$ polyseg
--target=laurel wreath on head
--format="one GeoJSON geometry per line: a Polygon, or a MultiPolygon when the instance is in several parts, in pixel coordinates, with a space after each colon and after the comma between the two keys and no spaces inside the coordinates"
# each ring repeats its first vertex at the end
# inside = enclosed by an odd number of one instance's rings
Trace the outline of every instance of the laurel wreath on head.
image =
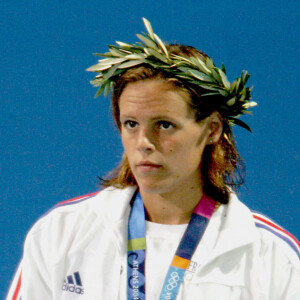
{"type": "Polygon", "coordinates": [[[96,97],[103,93],[107,96],[121,75],[130,68],[145,64],[168,73],[173,77],[183,81],[187,84],[195,85],[205,90],[200,99],[209,101],[207,103],[215,107],[214,98],[222,99],[218,104],[216,109],[231,125],[236,124],[250,131],[250,127],[245,123],[237,118],[240,116],[249,113],[248,109],[258,104],[254,101],[250,101],[252,88],[246,87],[246,84],[250,76],[247,71],[242,71],[241,76],[231,83],[229,82],[224,65],[220,69],[215,66],[210,56],[204,61],[197,57],[191,57],[181,56],[169,53],[164,43],[153,31],[151,24],[147,19],[143,18],[144,24],[148,33],[136,34],[140,41],[134,44],[125,43],[117,41],[115,45],[108,45],[109,51],[103,54],[97,53],[95,55],[102,57],[97,63],[86,70],[98,73],[91,82],[94,86],[99,87],[96,97]]]}

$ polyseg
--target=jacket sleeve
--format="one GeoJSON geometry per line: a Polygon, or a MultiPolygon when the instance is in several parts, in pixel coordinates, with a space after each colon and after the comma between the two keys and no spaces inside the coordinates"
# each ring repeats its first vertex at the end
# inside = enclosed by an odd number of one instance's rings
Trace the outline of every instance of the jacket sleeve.
{"type": "Polygon", "coordinates": [[[296,300],[300,299],[300,273],[299,269],[298,269],[293,266],[291,268],[290,277],[288,278],[288,282],[286,285],[286,286],[285,290],[281,299],[290,300],[296,300]]]}
{"type": "Polygon", "coordinates": [[[12,282],[10,286],[6,300],[20,300],[21,298],[21,294],[20,289],[21,289],[22,271],[22,261],[21,261],[17,270],[15,274],[12,282]]]}
{"type": "Polygon", "coordinates": [[[51,282],[49,274],[49,269],[47,266],[47,258],[44,252],[41,248],[41,243],[36,241],[36,235],[29,232],[29,233],[25,241],[23,257],[20,263],[17,271],[11,284],[6,300],[48,300],[52,299],[51,292],[51,282]]]}
{"type": "MultiPolygon", "coordinates": [[[[271,246],[272,252],[269,259],[267,260],[270,271],[269,275],[270,279],[270,283],[269,287],[270,293],[270,299],[296,300],[300,298],[300,262],[299,258],[294,250],[290,246],[290,245],[282,241],[283,240],[276,239],[272,247],[271,246]]],[[[298,242],[295,238],[295,242],[299,243],[298,242]]]]}

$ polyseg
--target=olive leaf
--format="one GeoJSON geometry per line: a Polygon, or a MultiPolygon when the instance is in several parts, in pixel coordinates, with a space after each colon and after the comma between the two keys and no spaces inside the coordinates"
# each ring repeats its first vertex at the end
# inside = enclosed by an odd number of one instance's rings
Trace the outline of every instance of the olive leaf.
{"type": "Polygon", "coordinates": [[[136,66],[143,63],[143,61],[141,60],[134,60],[126,62],[125,62],[119,65],[118,68],[120,69],[124,69],[136,66]]]}
{"type": "Polygon", "coordinates": [[[157,49],[157,46],[155,42],[147,37],[140,34],[137,34],[137,36],[144,44],[153,49],[157,49]]]}
{"type": "Polygon", "coordinates": [[[155,34],[154,35],[155,39],[158,43],[166,56],[168,59],[169,55],[167,49],[161,39],[155,34]]]}
{"type": "Polygon", "coordinates": [[[230,89],[230,85],[231,86],[229,81],[228,80],[226,75],[221,69],[217,69],[221,77],[223,83],[226,88],[226,89],[230,89]]]}
{"type": "Polygon", "coordinates": [[[154,56],[158,59],[166,63],[169,61],[161,54],[155,50],[154,50],[150,48],[148,50],[149,55],[153,55],[154,56]]]}
{"type": "Polygon", "coordinates": [[[203,81],[211,82],[211,78],[209,76],[202,72],[200,72],[196,70],[190,69],[189,72],[191,74],[198,79],[202,80],[203,81]]]}
{"type": "Polygon", "coordinates": [[[146,18],[142,18],[142,19],[147,30],[151,38],[154,39],[154,34],[151,24],[146,18]]]}
{"type": "Polygon", "coordinates": [[[244,122],[239,119],[232,117],[227,117],[228,120],[233,123],[240,126],[240,127],[244,128],[249,131],[252,132],[251,128],[244,122]]]}

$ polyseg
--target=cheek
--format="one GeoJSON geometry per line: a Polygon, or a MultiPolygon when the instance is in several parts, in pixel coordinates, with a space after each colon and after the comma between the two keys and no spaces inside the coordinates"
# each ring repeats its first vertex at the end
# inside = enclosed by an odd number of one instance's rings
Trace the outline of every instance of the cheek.
{"type": "Polygon", "coordinates": [[[125,135],[121,133],[120,138],[121,136],[121,141],[123,146],[125,146],[126,140],[124,136],[125,135]]]}
{"type": "Polygon", "coordinates": [[[169,155],[175,155],[179,152],[181,151],[182,146],[179,140],[171,139],[173,140],[169,140],[161,141],[160,144],[160,148],[161,152],[162,152],[169,155]]]}
{"type": "Polygon", "coordinates": [[[186,140],[181,138],[179,141],[175,141],[169,142],[165,145],[165,151],[168,163],[171,168],[175,170],[179,170],[181,173],[186,171],[187,172],[199,167],[201,163],[202,154],[205,146],[205,144],[201,142],[200,145],[196,139],[190,139],[186,140]]]}
{"type": "Polygon", "coordinates": [[[182,139],[177,142],[174,141],[165,143],[162,147],[164,153],[163,154],[167,162],[168,160],[170,164],[181,165],[186,158],[190,156],[191,145],[188,145],[182,142],[182,139]]]}
{"type": "Polygon", "coordinates": [[[127,138],[126,134],[122,133],[124,134],[121,134],[121,141],[125,152],[127,155],[127,153],[130,149],[130,141],[128,137],[127,138]]]}
{"type": "Polygon", "coordinates": [[[162,149],[163,147],[165,153],[167,153],[177,155],[184,155],[182,154],[188,155],[192,152],[194,151],[198,151],[200,152],[203,147],[202,143],[199,145],[196,138],[185,139],[184,137],[183,137],[175,139],[166,141],[167,142],[162,143],[162,149]]]}

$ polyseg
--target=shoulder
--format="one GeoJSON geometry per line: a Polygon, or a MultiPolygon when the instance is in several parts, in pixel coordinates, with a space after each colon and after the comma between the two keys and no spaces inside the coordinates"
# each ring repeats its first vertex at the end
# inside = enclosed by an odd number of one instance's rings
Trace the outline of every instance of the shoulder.
{"type": "Polygon", "coordinates": [[[298,296],[300,292],[299,285],[300,276],[299,243],[295,237],[269,218],[262,214],[250,210],[246,205],[239,201],[235,194],[233,193],[227,206],[225,205],[222,212],[223,221],[220,226],[221,231],[220,237],[224,231],[222,247],[224,248],[230,240],[229,248],[238,251],[230,253],[240,254],[244,256],[245,267],[244,271],[249,275],[250,281],[249,285],[258,290],[264,291],[269,295],[267,299],[290,299],[294,295],[298,296]]]}
{"type": "Polygon", "coordinates": [[[269,278],[269,291],[270,299],[299,299],[300,293],[299,283],[300,277],[300,250],[299,243],[293,235],[268,217],[260,213],[255,212],[251,212],[253,217],[254,222],[259,238],[258,242],[256,244],[256,255],[259,259],[255,261],[260,263],[256,270],[259,270],[258,276],[263,276],[260,274],[267,274],[267,278],[269,278]]]}
{"type": "Polygon", "coordinates": [[[57,236],[62,238],[63,236],[73,234],[86,227],[86,229],[95,226],[109,226],[123,218],[131,198],[136,188],[117,189],[112,187],[110,187],[103,190],[92,193],[67,200],[58,203],[38,219],[29,232],[26,239],[43,234],[50,236],[57,236]]]}
{"type": "Polygon", "coordinates": [[[272,220],[267,216],[259,212],[251,211],[255,226],[256,227],[262,242],[265,247],[268,246],[268,248],[274,252],[279,252],[288,259],[288,261],[292,262],[298,267],[300,272],[300,244],[296,237],[272,220]]]}
{"type": "Polygon", "coordinates": [[[61,287],[66,270],[73,268],[77,271],[78,265],[85,263],[94,265],[97,258],[107,261],[107,256],[108,252],[115,260],[117,254],[118,244],[116,239],[125,236],[125,230],[123,224],[126,220],[130,200],[135,191],[135,188],[122,189],[108,188],[101,191],[85,195],[61,202],[56,205],[40,218],[33,226],[27,235],[24,246],[23,256],[19,270],[11,290],[14,295],[19,292],[21,286],[23,296],[31,298],[32,291],[40,295],[39,299],[57,298],[56,296],[47,294],[54,287],[61,287]],[[98,253],[105,253],[102,256],[98,253]]]}
{"type": "Polygon", "coordinates": [[[244,229],[248,228],[247,232],[251,232],[255,234],[256,244],[260,245],[260,253],[265,253],[263,254],[278,257],[285,259],[298,267],[300,272],[300,244],[296,237],[294,236],[277,223],[267,216],[261,213],[251,210],[234,195],[231,200],[233,202],[228,206],[232,205],[235,217],[239,219],[239,222],[245,225],[244,229]]]}
{"type": "Polygon", "coordinates": [[[296,238],[289,232],[266,216],[260,213],[252,211],[233,194],[232,193],[229,203],[223,208],[223,228],[227,229],[235,238],[232,242],[236,242],[238,244],[243,242],[249,245],[253,245],[261,259],[267,259],[270,257],[281,259],[290,263],[300,269],[300,245],[296,238]]]}

